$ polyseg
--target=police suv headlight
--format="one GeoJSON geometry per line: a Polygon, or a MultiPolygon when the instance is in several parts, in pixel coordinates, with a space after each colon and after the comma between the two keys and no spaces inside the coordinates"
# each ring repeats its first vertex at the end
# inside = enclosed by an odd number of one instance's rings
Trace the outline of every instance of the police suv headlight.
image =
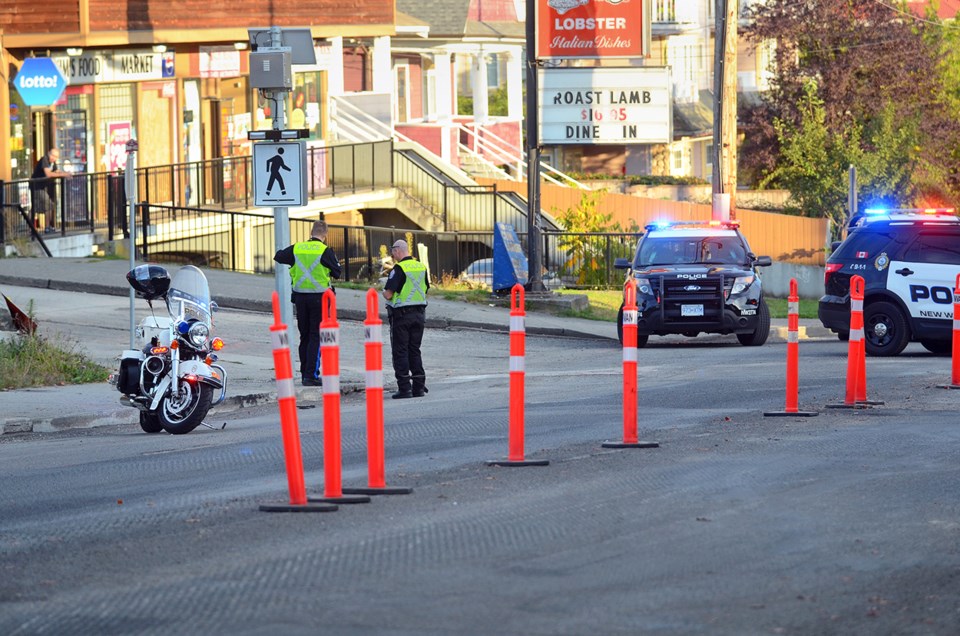
{"type": "Polygon", "coordinates": [[[209,328],[205,323],[199,322],[195,322],[189,329],[187,336],[188,340],[193,346],[198,348],[203,347],[207,343],[209,336],[209,328]]]}
{"type": "Polygon", "coordinates": [[[755,279],[754,274],[749,276],[737,277],[731,290],[730,294],[734,295],[742,293],[748,289],[753,283],[755,279]]]}
{"type": "Polygon", "coordinates": [[[649,279],[641,278],[636,279],[637,289],[640,294],[648,295],[652,295],[652,287],[649,279]]]}

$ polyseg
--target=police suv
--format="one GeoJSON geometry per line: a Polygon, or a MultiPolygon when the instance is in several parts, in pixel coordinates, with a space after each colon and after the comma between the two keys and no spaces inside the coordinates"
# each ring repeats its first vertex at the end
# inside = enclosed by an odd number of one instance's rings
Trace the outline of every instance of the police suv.
{"type": "MultiPolygon", "coordinates": [[[[628,270],[627,277],[635,282],[638,311],[638,348],[646,344],[650,335],[680,334],[693,337],[701,333],[735,334],[742,345],[762,346],[770,333],[770,317],[756,267],[772,265],[769,256],[757,256],[752,253],[736,222],[698,221],[650,224],[640,239],[632,262],[622,258],[616,259],[614,267],[628,270]]],[[[618,316],[618,335],[622,344],[623,310],[622,304],[618,316]]]]}
{"type": "Polygon", "coordinates": [[[849,233],[844,241],[834,244],[834,249],[825,266],[825,294],[819,301],[818,315],[823,325],[836,332],[841,340],[849,339],[850,307],[850,278],[855,275],[863,276],[865,282],[864,317],[865,350],[872,356],[896,356],[912,341],[918,341],[928,350],[937,354],[947,354],[951,351],[954,287],[960,268],[960,220],[951,208],[938,209],[902,209],[890,210],[870,209],[852,220],[849,233]]]}

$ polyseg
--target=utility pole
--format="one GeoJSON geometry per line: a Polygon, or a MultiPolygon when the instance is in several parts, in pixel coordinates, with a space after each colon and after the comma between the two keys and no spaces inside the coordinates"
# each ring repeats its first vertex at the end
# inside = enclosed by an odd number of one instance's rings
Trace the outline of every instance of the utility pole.
{"type": "Polygon", "coordinates": [[[727,220],[735,217],[735,199],[737,183],[737,44],[738,0],[716,0],[715,9],[714,111],[714,139],[712,158],[713,169],[712,182],[713,201],[712,218],[716,220],[727,220]]]}

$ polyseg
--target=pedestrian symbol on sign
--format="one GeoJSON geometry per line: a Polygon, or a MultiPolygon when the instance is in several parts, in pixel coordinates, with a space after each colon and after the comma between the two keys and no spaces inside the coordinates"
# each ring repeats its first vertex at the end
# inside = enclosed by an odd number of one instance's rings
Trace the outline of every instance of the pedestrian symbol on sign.
{"type": "Polygon", "coordinates": [[[284,162],[282,156],[285,150],[281,147],[277,149],[277,155],[266,161],[266,166],[270,176],[266,188],[266,193],[269,197],[275,183],[279,182],[279,186],[281,190],[281,195],[286,195],[286,189],[280,170],[292,171],[284,162]]]}
{"type": "Polygon", "coordinates": [[[274,143],[262,142],[253,145],[253,160],[254,202],[256,206],[272,207],[301,206],[306,204],[306,143],[293,141],[274,143]]]}

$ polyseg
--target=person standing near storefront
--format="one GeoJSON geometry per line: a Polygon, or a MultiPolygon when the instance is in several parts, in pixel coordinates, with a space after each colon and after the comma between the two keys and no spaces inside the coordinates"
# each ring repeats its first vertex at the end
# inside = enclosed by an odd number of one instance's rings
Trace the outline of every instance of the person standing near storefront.
{"type": "Polygon", "coordinates": [[[33,214],[42,213],[46,216],[47,225],[45,232],[56,232],[55,221],[57,208],[56,199],[56,178],[70,178],[70,174],[59,169],[58,162],[60,153],[58,148],[50,148],[37,163],[33,172],[30,183],[33,214]]]}
{"type": "Polygon", "coordinates": [[[324,220],[313,222],[310,239],[279,250],[273,259],[279,263],[291,266],[290,272],[292,284],[291,300],[294,304],[299,334],[299,355],[302,386],[322,386],[322,381],[319,374],[320,360],[320,323],[322,319],[322,298],[325,291],[332,288],[331,279],[339,279],[342,269],[333,251],[326,244],[328,226],[324,220]]]}
{"type": "Polygon", "coordinates": [[[400,239],[393,244],[391,251],[395,264],[390,273],[384,287],[383,295],[386,300],[390,327],[393,366],[398,385],[398,391],[392,395],[393,400],[424,396],[427,391],[421,353],[421,346],[425,322],[426,295],[430,287],[425,266],[410,255],[407,241],[400,239]]]}

